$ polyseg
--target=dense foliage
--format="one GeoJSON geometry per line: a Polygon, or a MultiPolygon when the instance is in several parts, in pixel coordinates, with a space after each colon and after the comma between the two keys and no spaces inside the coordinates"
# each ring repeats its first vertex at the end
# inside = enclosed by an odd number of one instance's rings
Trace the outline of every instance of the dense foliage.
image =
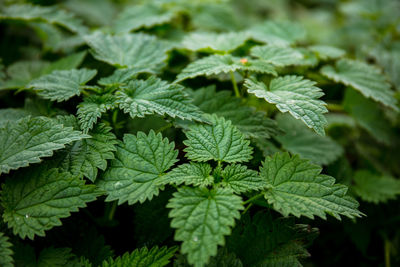
{"type": "Polygon", "coordinates": [[[300,0],[218,0],[125,0],[5,0],[0,3],[0,216],[0,266],[341,266],[394,266],[400,264],[399,202],[396,198],[400,193],[400,17],[400,3],[395,0],[300,0]]]}

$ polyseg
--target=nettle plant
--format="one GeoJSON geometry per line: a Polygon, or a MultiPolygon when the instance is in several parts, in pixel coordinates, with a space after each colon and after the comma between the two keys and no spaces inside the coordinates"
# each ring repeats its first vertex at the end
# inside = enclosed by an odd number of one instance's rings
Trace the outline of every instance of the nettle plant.
{"type": "Polygon", "coordinates": [[[360,126],[375,135],[368,122],[358,121],[360,109],[366,108],[377,119],[376,109],[387,109],[398,115],[399,108],[390,85],[378,67],[346,56],[345,51],[335,47],[308,43],[304,28],[292,22],[267,20],[238,31],[196,31],[197,12],[211,4],[163,1],[126,7],[108,26],[88,28],[71,12],[57,6],[36,6],[29,4],[10,4],[3,7],[0,17],[3,27],[16,31],[30,29],[29,38],[39,38],[43,46],[39,58],[31,59],[38,45],[13,62],[8,62],[1,72],[0,95],[7,106],[0,110],[0,179],[1,183],[0,266],[162,266],[171,264],[183,266],[299,266],[301,258],[310,256],[306,249],[319,232],[310,226],[316,216],[326,220],[328,215],[340,220],[342,216],[355,220],[363,215],[354,196],[376,203],[394,198],[400,191],[398,181],[389,175],[380,175],[366,169],[357,171],[351,183],[351,196],[347,186],[337,183],[333,177],[323,173],[323,167],[344,159],[345,147],[324,133],[334,123],[356,129],[360,126]],[[322,88],[331,86],[345,91],[345,104],[356,119],[339,112],[327,120],[328,108],[335,111],[339,104],[326,104],[322,88]],[[115,233],[123,244],[114,248],[106,244],[115,233]]]}

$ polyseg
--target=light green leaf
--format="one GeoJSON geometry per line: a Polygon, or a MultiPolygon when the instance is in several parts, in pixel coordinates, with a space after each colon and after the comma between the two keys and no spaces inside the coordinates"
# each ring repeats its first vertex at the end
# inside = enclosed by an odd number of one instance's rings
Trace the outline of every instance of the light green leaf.
{"type": "Polygon", "coordinates": [[[384,176],[374,174],[366,170],[360,170],[355,173],[354,178],[354,184],[351,189],[364,201],[371,202],[376,204],[382,202],[386,202],[395,199],[400,193],[400,181],[392,177],[383,175],[384,176]]]}
{"type": "Polygon", "coordinates": [[[44,22],[61,26],[73,32],[81,34],[88,32],[88,29],[82,24],[81,20],[76,18],[74,15],[56,7],[47,6],[43,6],[28,4],[16,4],[5,7],[0,14],[0,20],[16,20],[30,22],[44,22]]]}
{"type": "Polygon", "coordinates": [[[171,45],[164,41],[159,40],[154,36],[143,34],[142,33],[118,35],[114,36],[97,32],[84,37],[88,45],[92,48],[91,53],[97,59],[120,68],[128,67],[140,70],[144,72],[151,70],[157,71],[164,67],[167,59],[167,51],[171,49],[171,45]]]}
{"type": "Polygon", "coordinates": [[[36,60],[32,61],[28,61],[22,60],[24,61],[18,61],[8,66],[7,70],[6,72],[10,79],[5,80],[3,84],[0,85],[2,89],[10,89],[23,88],[32,80],[39,77],[43,74],[44,69],[49,67],[50,63],[45,61],[38,61],[36,60]]]}
{"type": "Polygon", "coordinates": [[[17,121],[10,121],[5,124],[3,128],[0,128],[0,173],[7,173],[11,170],[17,169],[21,167],[25,167],[32,163],[36,163],[40,162],[42,157],[48,157],[53,155],[53,151],[64,148],[66,144],[79,140],[90,137],[72,129],[71,127],[66,127],[48,118],[42,117],[38,117],[32,118],[28,116],[17,121]]]}
{"type": "Polygon", "coordinates": [[[327,77],[337,82],[339,82],[352,87],[362,93],[365,97],[374,99],[374,100],[394,109],[396,111],[400,111],[396,104],[397,102],[393,92],[390,88],[390,84],[387,82],[385,77],[378,68],[360,61],[345,59],[341,60],[337,61],[335,67],[331,66],[325,66],[321,69],[321,73],[327,77]]]}
{"type": "Polygon", "coordinates": [[[111,259],[103,262],[102,267],[126,267],[130,266],[141,267],[160,267],[165,266],[169,264],[170,260],[174,255],[177,249],[176,247],[170,247],[172,248],[164,247],[159,248],[159,247],[155,246],[149,250],[146,246],[140,249],[137,249],[130,253],[126,253],[121,257],[117,257],[115,260],[111,259]]]}
{"type": "Polygon", "coordinates": [[[259,177],[258,172],[249,169],[245,166],[237,164],[232,164],[234,165],[229,165],[222,170],[221,174],[222,180],[221,184],[225,187],[232,189],[236,193],[238,194],[254,190],[257,191],[265,188],[266,184],[264,180],[259,177]]]}
{"type": "Polygon", "coordinates": [[[240,58],[227,54],[225,55],[212,55],[198,60],[191,63],[177,76],[177,80],[174,82],[179,82],[186,79],[195,77],[200,76],[208,76],[232,72],[240,70],[245,71],[264,73],[274,75],[276,75],[276,73],[273,66],[266,62],[258,60],[253,60],[245,58],[240,58]]]}
{"type": "Polygon", "coordinates": [[[288,46],[295,43],[300,40],[304,39],[306,33],[304,29],[300,25],[289,22],[282,21],[282,22],[267,21],[265,22],[254,26],[248,31],[251,37],[258,41],[264,42],[268,44],[276,45],[281,46],[288,46]]]}
{"type": "Polygon", "coordinates": [[[148,135],[140,131],[136,136],[129,134],[124,135],[124,142],[119,145],[115,154],[115,159],[111,161],[110,165],[107,169],[102,178],[98,180],[98,186],[106,191],[108,195],[106,201],[118,200],[118,203],[121,204],[127,201],[130,205],[138,202],[142,203],[148,199],[151,200],[163,187],[158,185],[157,181],[177,160],[178,153],[174,148],[174,143],[169,143],[168,139],[162,137],[160,133],[156,134],[152,129],[148,135]]]}
{"type": "Polygon", "coordinates": [[[150,2],[142,5],[134,5],[126,7],[119,15],[115,21],[114,27],[116,33],[125,33],[142,28],[142,27],[149,28],[156,25],[160,25],[168,22],[172,20],[174,16],[174,12],[172,10],[168,10],[164,8],[159,4],[154,4],[150,2]]]}
{"type": "Polygon", "coordinates": [[[70,213],[86,206],[87,202],[94,201],[99,194],[99,192],[94,185],[85,185],[85,181],[66,172],[60,172],[56,169],[47,169],[40,167],[31,168],[16,172],[12,177],[8,177],[2,187],[1,200],[1,204],[4,208],[3,218],[10,228],[13,228],[13,233],[18,235],[23,239],[26,237],[33,239],[35,235],[41,236],[45,236],[45,231],[57,226],[62,225],[60,219],[70,216],[70,213]]]}
{"type": "Polygon", "coordinates": [[[68,56],[64,57],[56,61],[52,62],[45,68],[44,69],[42,74],[49,74],[56,70],[69,70],[77,68],[83,61],[87,53],[87,51],[83,51],[81,52],[75,53],[68,56]]]}
{"type": "Polygon", "coordinates": [[[224,52],[230,52],[234,50],[245,43],[249,36],[244,32],[230,32],[224,33],[202,32],[194,32],[185,36],[182,42],[182,46],[187,49],[194,51],[200,51],[211,52],[215,51],[224,52]]]}
{"type": "Polygon", "coordinates": [[[232,191],[228,189],[221,189],[212,190],[196,188],[188,188],[184,187],[175,192],[169,202],[167,207],[172,209],[169,215],[172,219],[171,223],[171,227],[177,229],[175,233],[175,240],[179,241],[183,241],[181,251],[184,254],[188,254],[188,262],[196,267],[201,267],[208,263],[211,256],[217,255],[217,246],[225,244],[224,236],[231,234],[231,227],[233,227],[236,219],[240,217],[239,211],[243,209],[242,200],[239,196],[234,195],[232,191]]]}
{"type": "Polygon", "coordinates": [[[191,92],[191,95],[193,99],[193,103],[203,111],[210,114],[215,114],[233,122],[231,123],[238,128],[246,137],[259,138],[268,138],[281,134],[281,130],[277,126],[275,121],[267,117],[265,113],[261,111],[256,111],[253,107],[245,105],[240,99],[231,95],[231,91],[224,90],[216,92],[216,86],[207,86],[209,87],[204,87],[191,92]]]}
{"type": "Polygon", "coordinates": [[[155,72],[149,69],[150,70],[144,70],[140,68],[125,68],[123,69],[119,69],[115,70],[113,74],[107,77],[102,78],[97,82],[101,85],[106,86],[117,86],[126,85],[129,81],[135,79],[138,73],[145,72],[155,74],[155,72]]]}
{"type": "Polygon", "coordinates": [[[28,111],[23,109],[15,108],[7,108],[5,109],[0,109],[0,128],[5,126],[4,125],[9,121],[16,121],[20,119],[28,116],[32,114],[28,111]]]}
{"type": "Polygon", "coordinates": [[[352,118],[373,137],[378,141],[382,143],[387,145],[391,145],[394,139],[396,134],[392,130],[390,121],[386,117],[380,105],[372,100],[366,98],[355,90],[348,88],[345,93],[343,106],[345,110],[351,114],[352,118]]]}
{"type": "Polygon", "coordinates": [[[361,217],[362,213],[357,210],[359,204],[354,199],[346,195],[347,187],[339,184],[335,184],[335,178],[320,174],[322,169],[317,165],[312,164],[307,160],[300,159],[297,155],[292,157],[287,153],[278,153],[270,157],[266,158],[260,170],[261,177],[266,181],[268,189],[265,192],[265,197],[269,203],[273,205],[274,209],[280,212],[285,216],[292,214],[298,218],[302,215],[312,219],[316,216],[326,219],[326,212],[337,219],[342,215],[350,218],[361,217]]]}
{"type": "Polygon", "coordinates": [[[41,77],[30,82],[26,87],[33,88],[38,94],[38,95],[46,99],[49,99],[53,101],[57,100],[59,102],[67,100],[72,97],[76,95],[80,95],[83,90],[86,83],[90,80],[97,74],[97,70],[81,69],[75,69],[71,70],[54,71],[47,75],[41,76],[41,77]]]}
{"type": "Polygon", "coordinates": [[[190,126],[188,131],[185,132],[188,139],[183,142],[188,147],[183,150],[187,153],[186,156],[190,159],[196,161],[206,161],[211,160],[229,162],[229,163],[238,162],[245,162],[251,159],[252,149],[248,140],[245,140],[243,135],[231,122],[213,115],[209,119],[212,124],[199,124],[190,126]]]}
{"type": "MultiPolygon", "coordinates": [[[[117,142],[115,135],[109,131],[112,129],[103,124],[97,124],[89,134],[91,138],[78,141],[66,146],[66,148],[56,153],[55,160],[56,164],[61,170],[69,172],[75,176],[83,177],[84,176],[93,182],[95,181],[98,173],[98,169],[105,170],[107,166],[107,160],[114,159],[114,155],[113,152],[117,150],[115,146],[117,142]]],[[[77,129],[77,122],[74,120],[76,127],[77,129]]]]}
{"type": "Polygon", "coordinates": [[[322,45],[316,45],[308,47],[308,49],[317,54],[318,57],[323,60],[333,59],[337,59],[342,57],[344,56],[346,52],[343,50],[332,46],[322,45]]]}
{"type": "Polygon", "coordinates": [[[76,107],[78,107],[77,114],[81,125],[81,129],[86,133],[91,129],[92,129],[94,125],[101,116],[109,110],[117,107],[117,99],[114,95],[108,94],[102,95],[92,95],[85,97],[81,103],[76,107]]]}
{"type": "Polygon", "coordinates": [[[12,245],[9,241],[9,239],[8,237],[3,234],[5,233],[0,232],[0,265],[4,267],[12,267],[14,266],[13,261],[14,261],[12,256],[13,254],[12,248],[11,250],[12,245]]]}
{"type": "Polygon", "coordinates": [[[273,45],[266,45],[264,46],[256,46],[251,49],[251,55],[255,57],[265,61],[279,67],[283,67],[293,65],[300,65],[303,58],[303,54],[296,50],[292,48],[288,47],[284,47],[273,45]]]}
{"type": "Polygon", "coordinates": [[[132,118],[138,117],[142,117],[153,114],[165,115],[166,114],[174,118],[175,117],[186,120],[191,120],[204,121],[201,111],[195,106],[191,102],[188,96],[183,91],[184,87],[177,84],[170,84],[155,77],[156,76],[152,76],[146,80],[132,80],[127,85],[122,87],[117,93],[117,101],[119,102],[119,106],[125,113],[129,113],[132,118]]]}
{"type": "Polygon", "coordinates": [[[206,163],[195,163],[191,162],[191,163],[182,164],[175,168],[160,179],[158,181],[159,185],[172,184],[178,185],[182,184],[203,187],[211,185],[214,183],[214,177],[210,174],[212,170],[211,166],[206,163]]]}
{"type": "Polygon", "coordinates": [[[287,115],[283,115],[276,118],[279,126],[281,128],[285,131],[284,135],[274,137],[281,143],[283,148],[293,154],[299,154],[301,158],[308,159],[317,164],[323,165],[327,165],[335,161],[344,152],[342,147],[328,136],[322,136],[317,134],[308,128],[301,122],[287,115]]]}
{"type": "Polygon", "coordinates": [[[300,119],[310,128],[314,129],[318,134],[323,135],[325,134],[324,127],[327,123],[324,113],[328,112],[323,101],[318,99],[319,98],[324,95],[321,89],[315,86],[315,82],[305,79],[300,76],[288,76],[290,75],[276,78],[271,81],[268,88],[263,82],[258,81],[255,79],[246,79],[244,85],[248,88],[248,92],[253,94],[260,98],[264,98],[268,102],[276,105],[277,108],[282,112],[289,112],[295,119],[300,119]]]}

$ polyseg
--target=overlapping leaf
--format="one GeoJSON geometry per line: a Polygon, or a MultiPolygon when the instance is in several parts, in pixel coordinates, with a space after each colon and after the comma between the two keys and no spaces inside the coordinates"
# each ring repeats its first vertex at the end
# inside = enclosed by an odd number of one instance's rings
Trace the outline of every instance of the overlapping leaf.
{"type": "Polygon", "coordinates": [[[233,72],[239,70],[269,74],[276,75],[274,68],[270,63],[258,60],[253,60],[244,58],[240,58],[227,54],[225,55],[213,55],[200,59],[189,64],[177,77],[176,83],[189,78],[194,78],[198,76],[209,76],[224,73],[228,73],[233,72]]]}
{"type": "Polygon", "coordinates": [[[191,185],[204,187],[205,186],[212,185],[214,181],[214,177],[211,174],[212,169],[210,165],[206,163],[194,163],[190,163],[182,164],[175,168],[160,179],[159,182],[161,184],[172,184],[179,185],[184,183],[186,185],[191,185]]]}
{"type": "Polygon", "coordinates": [[[316,164],[327,165],[336,160],[339,156],[343,154],[343,148],[328,136],[321,136],[309,129],[299,121],[292,118],[288,115],[278,116],[277,120],[279,127],[285,131],[284,135],[276,136],[276,139],[284,146],[282,147],[293,154],[298,154],[305,159],[309,159],[316,164]]]}
{"type": "Polygon", "coordinates": [[[31,21],[44,22],[61,26],[66,28],[71,31],[76,33],[83,34],[87,32],[88,30],[82,23],[79,19],[76,18],[73,14],[69,13],[64,10],[53,7],[48,7],[36,5],[28,4],[16,4],[5,7],[0,14],[0,20],[12,20],[31,21]]]}
{"type": "Polygon", "coordinates": [[[8,237],[3,234],[5,233],[0,232],[0,265],[4,267],[10,267],[14,266],[13,261],[13,256],[12,258],[13,253],[12,248],[11,250],[12,245],[9,241],[9,239],[8,237]]]}
{"type": "Polygon", "coordinates": [[[295,43],[300,40],[304,38],[306,34],[305,30],[299,25],[291,22],[287,22],[283,21],[281,22],[269,21],[253,26],[248,32],[251,37],[258,41],[264,42],[270,44],[282,46],[288,46],[295,43]]]}
{"type": "Polygon", "coordinates": [[[341,60],[337,61],[335,67],[331,66],[326,66],[321,69],[322,74],[333,80],[350,86],[362,93],[366,98],[371,98],[397,111],[400,111],[396,104],[397,102],[393,92],[390,88],[390,84],[387,82],[385,77],[378,68],[360,61],[345,59],[341,60]]]}
{"type": "Polygon", "coordinates": [[[184,37],[182,42],[182,46],[189,50],[196,51],[207,51],[211,52],[216,51],[225,52],[229,52],[234,50],[245,43],[249,36],[244,32],[232,32],[224,33],[200,32],[194,32],[184,37]]]}
{"type": "Polygon", "coordinates": [[[48,157],[53,155],[53,151],[64,148],[66,144],[86,138],[91,137],[74,130],[70,127],[66,127],[48,118],[42,117],[26,117],[14,122],[8,121],[0,130],[0,173],[7,173],[11,170],[27,166],[32,163],[39,163],[42,157],[48,157]]]}
{"type": "Polygon", "coordinates": [[[188,147],[183,150],[187,153],[186,156],[190,159],[196,161],[207,161],[211,160],[227,162],[231,163],[236,162],[245,162],[251,159],[252,149],[248,140],[245,140],[243,134],[230,122],[213,114],[209,119],[212,124],[199,124],[190,126],[188,131],[185,132],[188,139],[183,142],[188,147]]]}
{"type": "Polygon", "coordinates": [[[223,186],[231,189],[238,194],[254,190],[255,191],[263,189],[266,187],[265,181],[259,177],[258,172],[249,169],[245,166],[237,164],[232,164],[234,165],[229,165],[223,169],[221,173],[222,181],[223,186]]]}
{"type": "Polygon", "coordinates": [[[57,100],[59,102],[67,100],[75,95],[79,96],[84,88],[84,85],[95,76],[97,72],[96,70],[82,69],[75,69],[71,70],[54,71],[47,75],[41,76],[41,77],[30,82],[27,87],[33,88],[38,94],[40,96],[46,99],[49,99],[53,101],[57,100]]]}
{"type": "Polygon", "coordinates": [[[140,249],[137,249],[130,253],[126,253],[122,256],[117,258],[104,261],[101,266],[104,267],[120,267],[124,266],[147,267],[160,267],[165,266],[169,264],[170,260],[174,255],[177,249],[176,247],[170,247],[172,248],[164,247],[159,248],[159,247],[155,246],[149,250],[146,246],[140,249]]]}
{"type": "Polygon", "coordinates": [[[297,119],[301,119],[308,127],[314,129],[318,134],[323,135],[325,134],[324,127],[327,123],[324,113],[328,112],[323,101],[318,99],[324,94],[321,89],[315,86],[315,82],[305,79],[300,76],[288,76],[290,75],[276,78],[271,81],[269,87],[268,87],[262,82],[252,79],[246,79],[244,85],[248,88],[248,92],[253,94],[260,98],[264,98],[268,102],[276,105],[277,108],[282,112],[288,112],[297,119]]]}
{"type": "Polygon", "coordinates": [[[244,104],[240,99],[231,95],[231,91],[224,90],[216,92],[215,86],[211,86],[207,87],[204,87],[191,92],[191,95],[193,99],[193,103],[203,111],[210,114],[215,114],[233,122],[231,123],[238,128],[246,137],[261,138],[268,138],[281,134],[281,130],[277,126],[275,121],[267,117],[265,113],[260,111],[257,111],[253,108],[244,104]]]}
{"type": "Polygon", "coordinates": [[[157,181],[177,160],[177,152],[174,148],[174,143],[169,143],[168,139],[163,138],[161,134],[156,134],[153,130],[147,135],[140,131],[136,136],[129,134],[124,135],[124,142],[118,145],[115,155],[115,159],[111,161],[110,165],[107,169],[102,178],[98,180],[98,186],[106,191],[108,195],[106,201],[118,200],[119,205],[127,201],[129,205],[138,202],[142,203],[147,199],[151,200],[154,196],[158,194],[162,186],[158,185],[157,181]]]}
{"type": "Polygon", "coordinates": [[[129,113],[132,118],[139,117],[143,117],[151,114],[168,115],[174,118],[175,117],[186,120],[191,120],[204,121],[200,110],[195,106],[191,102],[187,95],[183,91],[184,87],[177,84],[170,84],[155,77],[156,76],[152,76],[146,80],[132,80],[117,93],[117,99],[120,108],[124,110],[124,112],[129,113]]]}
{"type": "Polygon", "coordinates": [[[135,34],[114,35],[109,35],[98,32],[85,36],[85,38],[88,45],[92,48],[91,52],[95,58],[120,68],[134,68],[145,72],[150,69],[151,70],[158,71],[164,66],[167,59],[167,51],[171,49],[171,45],[164,41],[159,40],[154,36],[139,33],[135,34]]]}
{"type": "Polygon", "coordinates": [[[46,169],[42,167],[36,167],[17,172],[11,177],[7,178],[2,188],[1,203],[4,209],[3,220],[7,222],[9,227],[13,229],[14,234],[18,234],[22,238],[26,237],[33,239],[35,235],[41,236],[45,236],[45,231],[57,226],[62,225],[60,219],[70,216],[71,212],[78,211],[78,208],[85,207],[87,202],[94,201],[99,194],[99,192],[94,185],[85,185],[85,181],[66,172],[60,172],[56,169],[46,169]]]}
{"type": "Polygon", "coordinates": [[[282,67],[292,65],[300,64],[303,58],[303,54],[296,50],[292,48],[288,47],[284,47],[273,45],[266,45],[264,46],[256,46],[251,49],[251,55],[258,58],[270,63],[276,66],[282,67]]]}
{"type": "Polygon", "coordinates": [[[179,241],[183,241],[181,251],[184,254],[188,254],[188,262],[197,267],[201,267],[208,263],[210,257],[217,255],[217,245],[225,245],[224,236],[229,235],[236,219],[240,217],[239,211],[243,209],[241,198],[233,194],[231,190],[222,188],[214,190],[184,187],[179,189],[170,200],[167,207],[172,209],[169,215],[172,219],[171,223],[171,227],[176,228],[175,236],[175,240],[179,241]]]}
{"type": "Polygon", "coordinates": [[[332,46],[322,45],[312,45],[314,46],[310,46],[309,49],[310,50],[317,54],[318,57],[323,60],[333,59],[337,59],[340,58],[345,55],[345,51],[336,47],[332,46]]]}
{"type": "Polygon", "coordinates": [[[274,209],[280,212],[285,216],[292,214],[299,218],[302,215],[311,218],[318,216],[326,220],[326,213],[332,215],[339,220],[341,215],[351,218],[359,217],[363,214],[357,210],[359,204],[354,199],[346,195],[347,187],[339,184],[335,184],[335,178],[320,174],[321,167],[312,164],[307,160],[300,159],[297,155],[292,157],[287,153],[278,153],[270,157],[266,158],[260,170],[261,177],[266,181],[268,189],[265,192],[265,197],[269,203],[273,205],[274,209]]]}
{"type": "Polygon", "coordinates": [[[400,182],[399,180],[389,176],[383,176],[374,174],[366,170],[360,170],[355,173],[354,178],[354,183],[355,183],[352,187],[353,190],[362,200],[375,203],[386,202],[389,200],[394,199],[400,194],[400,182]]]}
{"type": "Polygon", "coordinates": [[[174,12],[172,10],[168,10],[164,8],[160,5],[149,3],[145,3],[147,4],[129,6],[122,11],[117,18],[114,25],[115,31],[118,33],[127,33],[134,30],[144,27],[148,28],[157,25],[163,24],[172,20],[174,16],[174,12]]]}
{"type": "Polygon", "coordinates": [[[94,125],[101,116],[109,110],[117,107],[117,100],[116,96],[109,94],[102,95],[92,95],[85,97],[83,101],[78,106],[77,114],[81,125],[81,129],[86,133],[91,129],[92,129],[94,125]]]}

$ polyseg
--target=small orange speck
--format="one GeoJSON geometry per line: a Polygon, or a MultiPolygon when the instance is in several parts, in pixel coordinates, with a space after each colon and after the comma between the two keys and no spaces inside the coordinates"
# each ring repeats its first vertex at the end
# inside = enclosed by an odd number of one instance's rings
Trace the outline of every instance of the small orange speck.
{"type": "Polygon", "coordinates": [[[243,65],[244,64],[248,63],[248,60],[245,58],[241,58],[240,61],[243,65]]]}

